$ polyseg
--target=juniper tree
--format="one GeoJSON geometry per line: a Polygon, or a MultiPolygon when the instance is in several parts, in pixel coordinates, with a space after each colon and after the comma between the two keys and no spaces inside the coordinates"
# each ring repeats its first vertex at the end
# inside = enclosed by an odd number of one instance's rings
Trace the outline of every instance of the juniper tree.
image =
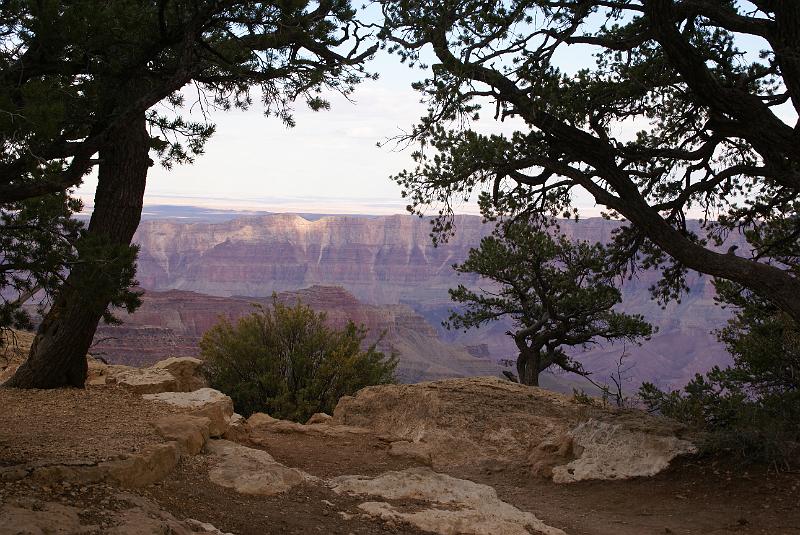
{"type": "Polygon", "coordinates": [[[631,224],[615,236],[620,265],[660,266],[665,277],[655,289],[660,298],[674,297],[685,289],[683,278],[688,268],[736,282],[772,301],[796,321],[800,320],[798,193],[800,189],[800,136],[796,122],[800,106],[800,3],[795,0],[486,0],[382,0],[384,45],[412,64],[428,59],[423,50],[433,51],[432,75],[417,84],[430,110],[405,140],[419,143],[417,166],[395,176],[411,200],[410,210],[420,214],[439,204],[438,233],[450,231],[452,207],[459,199],[478,193],[487,216],[527,212],[573,215],[573,193],[583,191],[610,214],[624,218],[631,224]],[[473,122],[488,103],[496,121],[509,121],[515,131],[507,135],[480,134],[473,122]],[[715,248],[729,232],[744,231],[752,251],[715,248]],[[569,55],[587,60],[585,67],[569,73],[558,66],[569,55]],[[704,230],[698,234],[688,224],[692,211],[703,213],[704,230]],[[623,135],[633,127],[636,135],[623,135]]]}
{"type": "MultiPolygon", "coordinates": [[[[133,281],[135,249],[129,244],[140,219],[148,169],[156,158],[166,166],[193,161],[215,129],[207,120],[193,122],[180,115],[186,104],[183,89],[189,87],[204,115],[219,109],[248,108],[256,97],[262,100],[268,113],[292,126],[292,103],[300,98],[315,110],[329,107],[319,93],[325,88],[348,94],[365,74],[362,63],[374,50],[364,46],[365,32],[347,0],[256,2],[232,0],[121,0],[112,2],[43,0],[3,2],[0,6],[0,111],[0,136],[4,150],[0,163],[0,205],[13,212],[13,203],[66,192],[96,168],[98,182],[91,219],[76,247],[77,256],[39,328],[28,359],[7,384],[20,387],[83,386],[86,374],[85,355],[100,319],[120,291],[133,281]]],[[[124,306],[135,307],[134,296],[127,294],[124,306]]]]}
{"type": "Polygon", "coordinates": [[[621,293],[613,283],[614,274],[608,271],[608,253],[602,245],[571,241],[563,235],[552,236],[523,220],[502,223],[493,234],[482,239],[479,248],[470,250],[468,257],[462,264],[454,266],[457,272],[479,274],[491,287],[475,291],[462,285],[450,290],[451,299],[463,306],[462,310],[453,312],[445,326],[449,328],[473,328],[504,318],[510,318],[515,328],[507,332],[518,348],[517,369],[520,382],[530,385],[538,385],[539,373],[553,366],[585,376],[587,371],[565,351],[572,347],[584,347],[604,341],[611,342],[623,340],[634,342],[652,333],[652,327],[640,316],[614,311],[613,307],[621,302],[621,293]]]}

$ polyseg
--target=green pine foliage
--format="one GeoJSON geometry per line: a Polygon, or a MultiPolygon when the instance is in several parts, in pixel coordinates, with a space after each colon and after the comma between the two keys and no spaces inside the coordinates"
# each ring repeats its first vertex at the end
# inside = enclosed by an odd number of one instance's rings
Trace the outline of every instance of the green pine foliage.
{"type": "Polygon", "coordinates": [[[570,357],[564,349],[572,347],[584,347],[601,342],[629,341],[635,342],[652,334],[653,329],[641,316],[622,313],[612,309],[621,301],[621,294],[614,284],[614,273],[608,269],[608,252],[602,245],[585,242],[573,242],[563,235],[552,235],[525,218],[500,223],[493,235],[483,238],[479,248],[471,250],[465,262],[454,267],[458,272],[478,274],[490,284],[477,292],[462,285],[450,290],[450,297],[463,308],[452,313],[446,326],[455,329],[470,329],[506,317],[512,320],[515,328],[509,332],[519,350],[517,365],[520,382],[537,386],[539,373],[552,366],[583,375],[588,375],[581,365],[570,357]]]}
{"type": "Polygon", "coordinates": [[[478,198],[487,219],[531,213],[575,218],[588,195],[608,217],[623,219],[626,225],[613,238],[617,261],[629,269],[660,269],[662,278],[651,290],[662,301],[676,299],[688,290],[684,277],[692,270],[735,281],[764,295],[800,322],[800,282],[797,278],[798,250],[776,252],[786,241],[799,242],[800,154],[794,117],[800,112],[800,51],[797,30],[800,20],[797,1],[745,1],[471,0],[383,0],[382,46],[410,66],[433,65],[416,84],[427,113],[392,142],[416,147],[413,165],[394,175],[413,214],[434,214],[434,238],[444,240],[454,233],[454,212],[462,202],[478,198]],[[716,248],[732,232],[742,233],[754,255],[721,255],[716,248]],[[694,214],[703,214],[700,229],[693,224],[694,214]]]}
{"type": "Polygon", "coordinates": [[[28,329],[32,327],[30,312],[22,307],[39,292],[43,294],[45,304],[61,284],[65,271],[76,259],[75,245],[81,234],[83,227],[82,223],[72,218],[72,214],[81,209],[81,202],[66,195],[58,193],[0,206],[0,306],[0,328],[28,329]]]}
{"type": "Polygon", "coordinates": [[[239,320],[235,325],[225,319],[206,332],[200,344],[211,386],[231,396],[238,412],[246,416],[256,412],[264,412],[278,418],[304,422],[315,412],[331,413],[340,397],[352,394],[365,386],[392,383],[397,362],[393,355],[387,356],[376,350],[376,342],[363,350],[367,330],[350,322],[341,331],[326,325],[326,316],[301,303],[291,306],[281,303],[274,297],[270,308],[258,307],[254,313],[239,320]]]}
{"type": "Polygon", "coordinates": [[[776,463],[785,467],[795,466],[800,448],[800,326],[768,301],[730,282],[716,281],[720,300],[736,308],[736,313],[725,328],[718,331],[718,336],[734,358],[733,365],[726,368],[715,367],[705,375],[698,375],[680,391],[663,391],[649,383],[643,384],[639,394],[648,408],[708,432],[706,446],[711,451],[731,451],[744,458],[776,463]]]}
{"type": "Polygon", "coordinates": [[[93,284],[82,288],[82,299],[86,300],[111,298],[103,315],[104,321],[112,324],[120,322],[111,312],[115,308],[133,312],[140,304],[141,291],[136,289],[137,283],[135,279],[137,246],[113,246],[102,239],[89,234],[83,222],[74,218],[74,214],[82,210],[82,203],[67,194],[55,193],[0,206],[0,322],[0,329],[32,329],[32,310],[43,315],[62,286],[71,268],[80,263],[92,271],[89,277],[93,284]]]}

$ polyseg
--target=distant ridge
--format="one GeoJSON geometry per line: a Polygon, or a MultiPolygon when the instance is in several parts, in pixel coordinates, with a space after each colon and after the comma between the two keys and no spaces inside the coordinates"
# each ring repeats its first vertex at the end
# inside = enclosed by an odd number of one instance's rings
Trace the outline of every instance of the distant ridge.
{"type": "MultiPolygon", "coordinates": [[[[368,343],[375,342],[384,333],[379,349],[388,353],[396,353],[400,361],[398,372],[399,379],[405,382],[480,375],[499,375],[499,368],[493,361],[475,357],[463,348],[441,341],[433,327],[406,305],[369,305],[362,303],[341,287],[319,285],[297,291],[279,294],[278,298],[284,302],[293,304],[299,301],[319,312],[324,312],[331,325],[341,329],[350,320],[369,329],[368,343]]],[[[194,292],[172,290],[163,292],[150,291],[144,294],[142,307],[132,315],[123,316],[124,323],[120,326],[100,326],[91,353],[105,357],[112,364],[147,365],[171,356],[196,356],[199,352],[197,344],[203,333],[223,317],[233,321],[253,312],[253,303],[268,304],[272,298],[228,297],[209,296],[194,292]]]]}

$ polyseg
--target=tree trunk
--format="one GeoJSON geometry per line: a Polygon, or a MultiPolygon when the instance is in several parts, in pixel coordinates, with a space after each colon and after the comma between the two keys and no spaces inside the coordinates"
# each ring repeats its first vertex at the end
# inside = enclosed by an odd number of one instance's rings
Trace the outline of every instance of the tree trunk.
{"type": "Polygon", "coordinates": [[[520,352],[517,361],[517,368],[519,380],[520,383],[530,386],[539,386],[539,378],[540,368],[537,356],[532,352],[520,352]]]}
{"type": "Polygon", "coordinates": [[[92,342],[98,324],[111,299],[120,287],[113,282],[120,280],[124,266],[117,257],[128,247],[140,221],[147,173],[149,166],[149,138],[144,115],[113,131],[99,152],[100,160],[94,209],[86,235],[82,242],[102,246],[87,258],[84,249],[39,328],[27,360],[4,386],[30,388],[84,387],[87,374],[86,354],[92,342]]]}

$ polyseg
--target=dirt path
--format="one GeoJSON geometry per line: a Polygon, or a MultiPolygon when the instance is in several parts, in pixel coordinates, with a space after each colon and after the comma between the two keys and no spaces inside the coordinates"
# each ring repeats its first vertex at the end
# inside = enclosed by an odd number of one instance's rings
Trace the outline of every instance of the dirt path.
{"type": "Polygon", "coordinates": [[[393,525],[363,516],[356,506],[364,500],[334,493],[320,484],[303,484],[277,496],[247,496],[214,484],[208,478],[207,456],[200,455],[181,463],[176,471],[166,480],[141,491],[143,495],[155,501],[178,518],[200,518],[224,532],[230,532],[240,535],[312,534],[316,533],[350,535],[420,535],[424,532],[407,525],[393,525]]]}
{"type": "MultiPolygon", "coordinates": [[[[573,535],[726,534],[800,534],[800,475],[767,473],[762,469],[717,464],[710,460],[677,463],[666,472],[653,478],[611,482],[586,482],[562,485],[507,469],[501,465],[473,467],[448,471],[452,476],[487,484],[497,489],[500,498],[573,535]]],[[[320,486],[306,485],[275,498],[245,497],[207,482],[201,455],[190,465],[184,464],[167,482],[147,490],[148,494],[177,517],[203,518],[223,530],[245,535],[281,533],[422,533],[413,528],[360,518],[356,506],[360,500],[336,495],[320,486]],[[336,511],[355,515],[347,521],[336,511]]],[[[266,450],[278,461],[322,478],[351,474],[373,475],[415,466],[415,462],[388,456],[388,444],[373,436],[339,438],[277,433],[263,437],[253,446],[266,450]]]]}
{"type": "Polygon", "coordinates": [[[676,462],[672,468],[654,477],[620,481],[597,481],[560,485],[538,478],[504,472],[488,473],[465,469],[453,475],[482,482],[496,488],[501,499],[534,513],[548,524],[557,526],[574,535],[713,534],[800,534],[800,475],[768,473],[764,468],[733,466],[719,466],[711,460],[676,462]]]}

